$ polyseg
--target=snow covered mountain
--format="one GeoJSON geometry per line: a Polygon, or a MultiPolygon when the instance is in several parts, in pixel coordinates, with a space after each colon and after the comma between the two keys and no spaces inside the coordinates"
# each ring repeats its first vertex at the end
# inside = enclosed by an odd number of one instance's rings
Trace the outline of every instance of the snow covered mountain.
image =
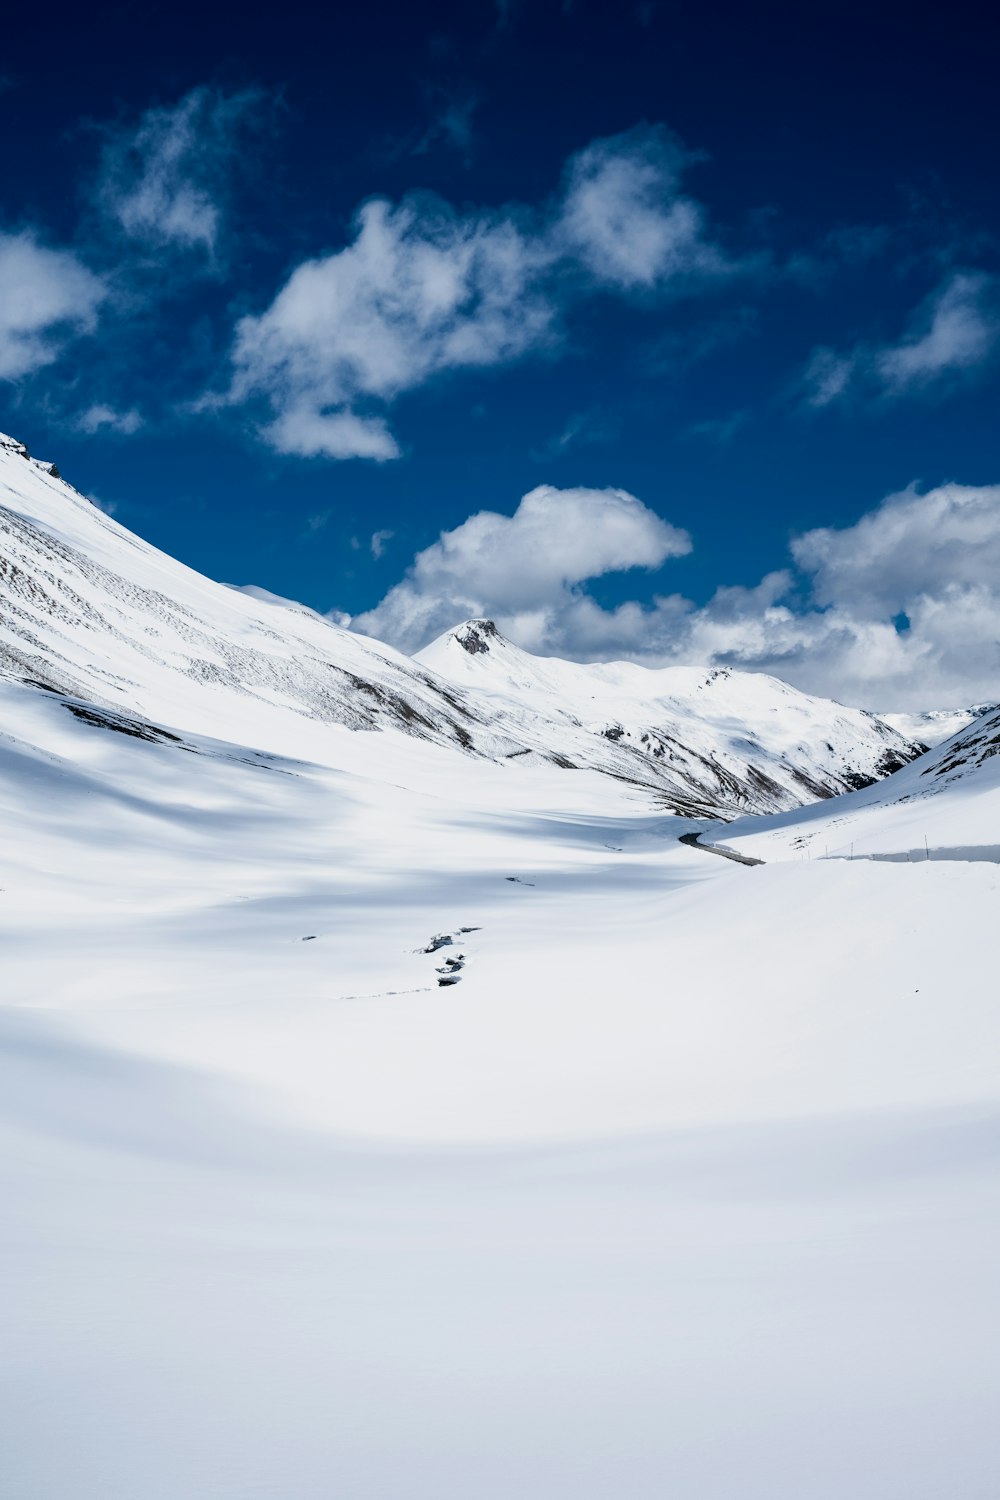
{"type": "Polygon", "coordinates": [[[930,710],[916,713],[892,712],[884,713],[880,717],[904,736],[932,747],[942,743],[991,709],[992,704],[977,704],[967,708],[930,710]]]}
{"type": "Polygon", "coordinates": [[[594,741],[606,741],[619,752],[613,769],[654,785],[662,780],[673,787],[677,807],[697,817],[710,809],[729,816],[739,810],[773,810],[831,796],[885,777],[913,759],[924,748],[870,713],[804,694],[773,677],[730,670],[681,667],[653,670],[628,662],[583,665],[529,654],[501,637],[492,621],[468,621],[427,646],[415,659],[456,685],[488,700],[507,718],[527,712],[548,726],[548,740],[575,762],[592,763],[594,741]]]}
{"type": "Polygon", "coordinates": [[[660,793],[665,805],[688,815],[732,815],[791,807],[883,777],[917,755],[922,747],[870,714],[809,697],[765,676],[684,669],[653,673],[629,664],[591,667],[533,658],[499,638],[488,622],[469,622],[411,660],[314,612],[256,589],[238,590],[213,583],[139,539],[62,481],[53,465],[31,459],[23,445],[0,436],[0,671],[90,705],[92,714],[123,714],[166,728],[329,763],[343,731],[388,730],[501,763],[544,762],[566,769],[590,769],[660,793]]]}
{"type": "Polygon", "coordinates": [[[179,728],[281,753],[302,754],[323,743],[331,726],[363,731],[392,727],[433,742],[463,745],[493,756],[513,747],[493,724],[486,724],[448,688],[385,646],[345,631],[307,608],[214,583],[142,541],[62,481],[51,465],[36,462],[12,439],[0,437],[0,669],[53,690],[179,728]]]}

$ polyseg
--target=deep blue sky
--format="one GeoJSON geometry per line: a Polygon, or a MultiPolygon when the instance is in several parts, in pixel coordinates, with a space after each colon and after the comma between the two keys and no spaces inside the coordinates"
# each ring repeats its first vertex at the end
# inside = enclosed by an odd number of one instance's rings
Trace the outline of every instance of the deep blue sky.
{"type": "Polygon", "coordinates": [[[372,607],[423,547],[482,507],[509,514],[534,485],[623,487],[693,538],[693,550],[651,573],[607,574],[590,587],[602,604],[678,591],[701,603],[720,584],[752,584],[786,563],[789,537],[817,525],[849,525],[891,491],[953,479],[980,485],[998,479],[994,343],[1000,212],[996,190],[995,49],[985,6],[620,3],[548,0],[392,5],[195,6],[123,3],[83,8],[19,7],[5,16],[0,103],[0,230],[73,254],[106,288],[92,315],[45,332],[52,358],[0,381],[0,428],[13,432],[141,534],[216,578],[260,584],[323,609],[372,607]],[[727,273],[622,287],[583,281],[575,262],[551,271],[545,294],[557,310],[555,334],[487,367],[431,368],[386,400],[362,391],[356,409],[388,422],[401,456],[386,462],[284,454],[259,434],[271,418],[260,389],[234,396],[230,358],[238,318],[265,312],[296,265],[349,244],[355,210],[368,198],[430,190],[464,213],[516,204],[511,222],[555,220],[565,162],[576,152],[644,124],[664,127],[691,153],[675,190],[703,208],[703,237],[729,265],[727,273]],[[123,217],[141,174],[143,120],[158,108],[162,126],[199,89],[187,164],[215,218],[201,242],[123,217]],[[820,358],[848,362],[842,388],[819,406],[820,358]],[[889,379],[894,350],[919,345],[918,371],[889,379]],[[949,289],[959,322],[925,343],[949,289]],[[95,406],[135,431],[96,425],[95,406]],[[372,534],[392,532],[373,557],[372,534]]]}

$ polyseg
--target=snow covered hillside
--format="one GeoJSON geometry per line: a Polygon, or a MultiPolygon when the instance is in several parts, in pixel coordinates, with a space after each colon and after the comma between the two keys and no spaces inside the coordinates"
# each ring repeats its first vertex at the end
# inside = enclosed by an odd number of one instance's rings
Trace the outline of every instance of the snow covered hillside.
{"type": "Polygon", "coordinates": [[[499,762],[548,761],[564,769],[591,768],[659,791],[666,806],[698,816],[787,808],[884,776],[917,754],[919,746],[871,715],[807,697],[769,678],[733,673],[649,673],[632,666],[592,668],[534,660],[474,624],[429,648],[419,663],[260,589],[235,590],[209,581],[138,539],[80,495],[12,439],[0,437],[0,671],[111,710],[276,753],[336,762],[339,739],[330,728],[393,731],[499,762]],[[472,640],[484,643],[482,666],[469,653],[472,640]]]}
{"type": "Polygon", "coordinates": [[[980,711],[966,727],[886,782],[827,804],[776,817],[739,820],[726,831],[726,843],[740,850],[764,858],[787,857],[790,851],[802,858],[865,858],[916,863],[932,860],[1000,862],[1000,707],[980,711]]]}

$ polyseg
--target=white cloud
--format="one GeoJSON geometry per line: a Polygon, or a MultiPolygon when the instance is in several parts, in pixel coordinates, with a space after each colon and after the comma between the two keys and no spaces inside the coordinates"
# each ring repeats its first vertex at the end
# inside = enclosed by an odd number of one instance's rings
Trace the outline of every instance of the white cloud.
{"type": "Polygon", "coordinates": [[[104,404],[95,404],[85,410],[76,420],[77,428],[89,435],[101,431],[115,432],[124,435],[132,435],[143,426],[143,418],[135,408],[119,411],[104,404]]]}
{"type": "Polygon", "coordinates": [[[399,456],[399,449],[383,418],[364,418],[349,410],[323,412],[304,403],[288,405],[273,422],[263,429],[262,434],[278,452],[310,457],[322,456],[334,459],[365,458],[382,461],[399,456]]]}
{"type": "Polygon", "coordinates": [[[537,253],[513,219],[490,215],[460,215],[438,200],[422,198],[394,205],[373,199],[359,211],[353,242],[339,253],[299,265],[266,313],[239,322],[234,351],[233,400],[264,394],[277,413],[263,435],[282,451],[389,459],[400,451],[381,417],[361,416],[353,408],[360,401],[386,401],[445,370],[492,365],[510,360],[547,338],[554,311],[533,285],[537,253]]]}
{"type": "Polygon", "coordinates": [[[948,483],[922,495],[913,487],[890,497],[848,529],[814,529],[792,543],[792,553],[798,565],[812,576],[815,598],[821,606],[840,603],[878,618],[908,609],[915,599],[994,582],[1000,592],[1000,486],[974,487],[948,483]]]}
{"type": "Polygon", "coordinates": [[[262,97],[253,90],[229,96],[205,87],[194,89],[174,105],[146,110],[135,127],[111,132],[103,153],[98,195],[105,211],[127,237],[155,249],[197,251],[211,260],[216,256],[222,227],[228,170],[239,147],[241,132],[262,97]]]}
{"type": "Polygon", "coordinates": [[[891,399],[941,386],[984,368],[1000,342],[1000,281],[983,273],[956,272],[919,307],[911,317],[909,331],[896,343],[880,345],[861,343],[844,352],[821,347],[813,352],[804,375],[806,405],[817,408],[866,391],[891,399]]]}
{"type": "Polygon", "coordinates": [[[370,549],[374,559],[379,560],[384,554],[387,544],[396,535],[392,529],[381,529],[374,532],[370,540],[370,549]]]}
{"type": "Polygon", "coordinates": [[[922,494],[911,488],[888,499],[849,528],[819,528],[796,538],[791,547],[794,567],[771,572],[755,587],[723,587],[701,608],[676,594],[604,609],[585,589],[587,580],[628,567],[653,567],[690,549],[689,539],[623,491],[537,490],[526,496],[513,518],[480,512],[417,556],[407,575],[376,608],[353,622],[356,627],[412,651],[468,616],[490,615],[510,638],[530,650],[584,660],[631,659],[648,665],[715,664],[773,673],[803,689],[886,711],[1000,700],[1000,487],[946,484],[922,494]]]}
{"type": "Polygon", "coordinates": [[[849,388],[859,362],[858,353],[840,354],[828,348],[822,347],[813,351],[807,366],[804,378],[806,404],[815,408],[824,408],[845,395],[849,388]]]}
{"type": "Polygon", "coordinates": [[[564,305],[600,285],[619,294],[652,291],[730,269],[706,237],[702,211],[676,191],[684,154],[663,132],[645,128],[593,144],[569,162],[564,193],[546,209],[458,210],[431,194],[412,195],[397,203],[375,198],[357,210],[351,241],[343,249],[297,266],[266,312],[240,320],[234,342],[230,403],[256,400],[271,409],[261,434],[282,452],[389,459],[400,451],[378,408],[445,372],[490,368],[557,345],[564,305]]]}
{"type": "Polygon", "coordinates": [[[769,671],[803,688],[882,710],[1000,700],[1000,486],[981,487],[946,484],[922,494],[912,488],[890,497],[849,528],[816,528],[794,540],[791,550],[799,575],[774,574],[757,590],[722,590],[705,608],[688,614],[684,659],[703,659],[769,671]],[[806,604],[795,605],[795,582],[806,592],[806,604]]]}
{"type": "Polygon", "coordinates": [[[625,290],[650,289],[680,276],[721,274],[727,262],[707,238],[702,207],[677,192],[680,173],[691,158],[663,129],[641,127],[617,137],[596,141],[572,158],[568,167],[565,198],[554,231],[570,256],[575,258],[601,283],[625,290]]]}
{"type": "Polygon", "coordinates": [[[0,378],[16,379],[55,360],[70,337],[91,332],[96,327],[98,309],[107,292],[105,285],[70,252],[44,247],[30,230],[11,234],[0,232],[0,378]]]}
{"type": "Polygon", "coordinates": [[[987,359],[1000,336],[1000,300],[994,279],[983,274],[957,273],[919,312],[915,330],[897,345],[880,350],[875,357],[878,374],[889,393],[897,394],[915,386],[920,386],[946,375],[976,367],[987,359]]]}
{"type": "Polygon", "coordinates": [[[545,644],[551,639],[556,617],[586,610],[587,602],[576,587],[594,577],[633,568],[657,569],[667,557],[684,555],[691,547],[686,533],[668,524],[633,496],[620,489],[558,489],[542,485],[524,496],[512,517],[482,510],[417,555],[405,579],[391,590],[376,609],[354,620],[355,627],[413,651],[464,617],[487,615],[504,619],[522,643],[545,644]]]}

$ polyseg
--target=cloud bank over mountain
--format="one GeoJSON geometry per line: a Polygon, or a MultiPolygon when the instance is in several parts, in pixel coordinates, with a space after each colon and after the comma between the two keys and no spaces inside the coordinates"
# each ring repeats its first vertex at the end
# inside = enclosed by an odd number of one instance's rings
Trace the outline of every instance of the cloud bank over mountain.
{"type": "Polygon", "coordinates": [[[653,569],[691,550],[691,538],[624,491],[557,490],[545,485],[525,496],[512,518],[480,512],[418,554],[406,575],[376,607],[355,618],[353,626],[412,652],[463,617],[489,615],[514,642],[533,651],[581,660],[631,659],[653,666],[687,663],[727,665],[773,673],[798,687],[860,704],[902,709],[995,699],[1000,678],[1000,487],[947,484],[922,494],[914,487],[892,496],[849,527],[810,529],[791,542],[791,565],[770,573],[755,587],[722,587],[701,607],[675,593],[604,608],[587,588],[588,582],[631,568],[653,569]]]}

